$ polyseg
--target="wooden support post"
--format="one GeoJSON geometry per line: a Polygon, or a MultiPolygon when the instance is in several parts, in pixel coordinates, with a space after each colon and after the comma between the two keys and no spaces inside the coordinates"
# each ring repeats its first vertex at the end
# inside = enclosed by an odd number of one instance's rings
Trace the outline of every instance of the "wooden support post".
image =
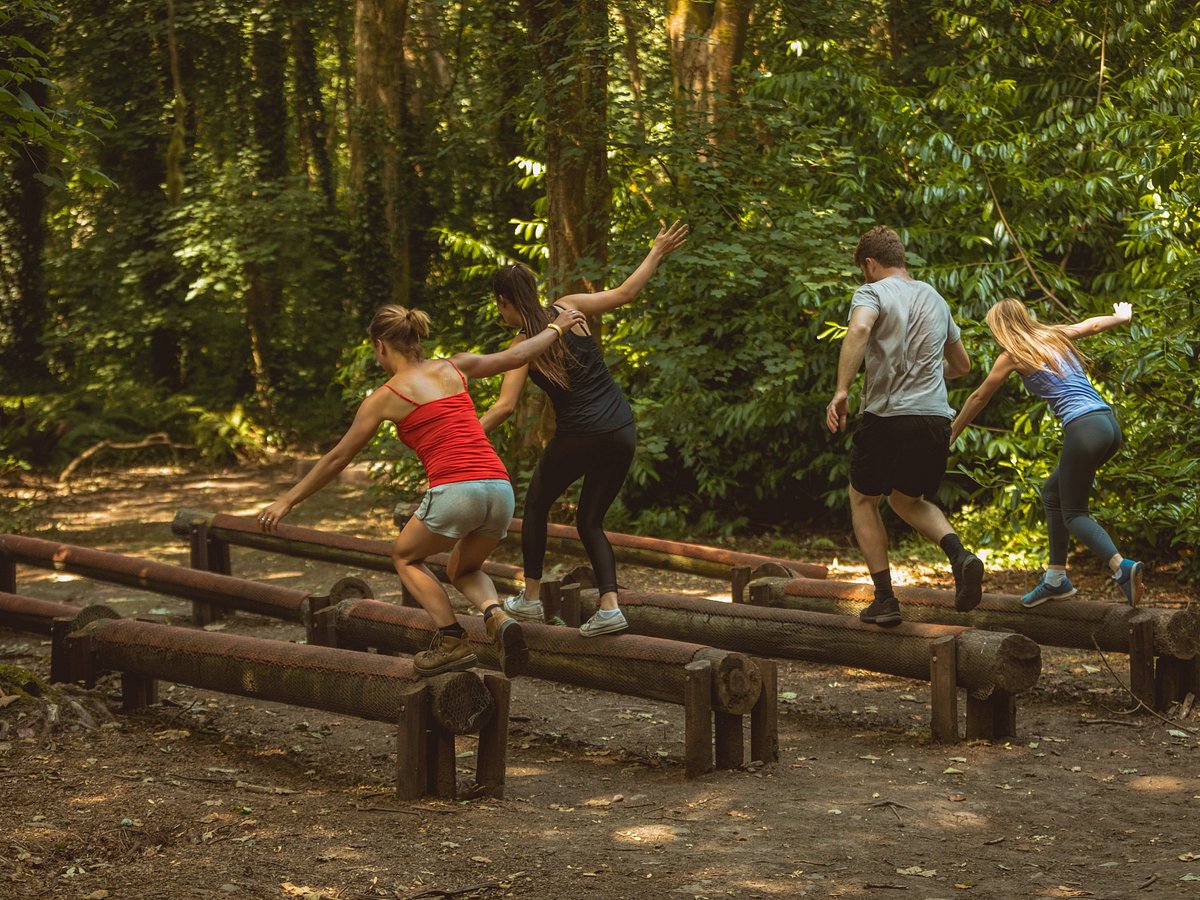
{"type": "Polygon", "coordinates": [[[14,594],[17,592],[16,579],[16,564],[12,560],[5,558],[0,558],[0,591],[7,593],[14,594]]]}
{"type": "Polygon", "coordinates": [[[685,667],[684,705],[685,719],[685,776],[690,779],[699,776],[713,769],[713,726],[711,697],[712,667],[708,660],[689,662],[685,667]]]}
{"type": "Polygon", "coordinates": [[[561,582],[556,580],[541,582],[539,594],[543,607],[545,621],[549,623],[555,616],[560,616],[561,606],[561,582]]]}
{"type": "MultiPolygon", "coordinates": [[[[326,635],[318,635],[317,630],[320,626],[318,618],[319,614],[331,607],[331,598],[327,595],[310,595],[305,599],[304,616],[304,622],[306,634],[306,644],[311,645],[321,645],[330,646],[322,643],[326,635]]],[[[324,621],[324,627],[328,629],[328,622],[324,621]]]]}
{"type": "Polygon", "coordinates": [[[1159,656],[1156,662],[1155,671],[1155,710],[1166,711],[1172,703],[1182,700],[1187,692],[1186,681],[1189,674],[1188,667],[1191,662],[1168,656],[1159,656]]]}
{"type": "MultiPolygon", "coordinates": [[[[190,557],[188,562],[191,568],[204,571],[210,571],[210,540],[207,527],[203,522],[191,524],[189,528],[190,557]]],[[[192,624],[198,627],[202,627],[214,621],[217,617],[215,609],[211,604],[194,600],[191,605],[192,609],[192,624]]]]}
{"type": "Polygon", "coordinates": [[[1015,697],[1006,691],[995,690],[989,698],[982,700],[968,695],[967,700],[966,727],[966,736],[968,740],[997,740],[1001,738],[1016,736],[1016,710],[1015,697]]]}
{"type": "Polygon", "coordinates": [[[426,788],[426,794],[445,799],[455,799],[457,795],[457,778],[455,748],[455,736],[441,726],[431,716],[427,733],[427,758],[428,762],[426,788]]]}
{"type": "MultiPolygon", "coordinates": [[[[228,575],[232,574],[230,546],[226,540],[210,535],[208,539],[208,559],[209,571],[217,574],[228,575]]],[[[217,608],[217,612],[220,616],[224,611],[217,608]]]]}
{"type": "Polygon", "coordinates": [[[416,800],[426,793],[428,776],[427,735],[430,719],[428,686],[419,684],[405,691],[401,700],[397,736],[397,797],[401,800],[416,800]]]}
{"type": "Polygon", "coordinates": [[[771,591],[770,585],[762,582],[749,585],[749,602],[753,605],[766,607],[770,605],[771,591]]]}
{"type": "Polygon", "coordinates": [[[930,645],[931,701],[932,709],[931,730],[932,738],[940,743],[956,743],[959,739],[958,720],[957,647],[955,635],[947,635],[933,640],[930,645]]]}
{"type": "Polygon", "coordinates": [[[715,711],[714,715],[715,731],[715,764],[717,769],[739,769],[744,763],[743,716],[715,711]]]}
{"type": "Polygon", "coordinates": [[[1200,656],[1183,662],[1182,669],[1182,692],[1185,698],[1189,692],[1190,693],[1200,698],[1200,656]]]}
{"type": "Polygon", "coordinates": [[[476,782],[483,795],[503,799],[505,785],[511,682],[501,675],[488,673],[483,676],[484,685],[493,698],[495,709],[493,717],[479,732],[476,767],[476,782]]]}
{"type": "Polygon", "coordinates": [[[582,624],[580,604],[580,587],[577,583],[561,586],[561,616],[568,627],[578,627],[582,624]]]}
{"type": "Polygon", "coordinates": [[[750,756],[752,761],[758,761],[767,764],[779,761],[778,718],[778,683],[777,664],[774,660],[755,659],[761,675],[761,692],[751,712],[750,756]]]}
{"type": "Polygon", "coordinates": [[[66,683],[70,681],[70,662],[67,638],[72,629],[74,617],[57,617],[52,620],[51,629],[51,656],[50,683],[66,683]]]}
{"type": "Polygon", "coordinates": [[[1153,620],[1148,616],[1138,615],[1129,620],[1129,633],[1130,689],[1134,696],[1152,710],[1155,704],[1154,653],[1154,629],[1153,620]]]}
{"type": "Polygon", "coordinates": [[[122,711],[129,712],[140,710],[157,701],[157,680],[147,676],[129,673],[121,673],[122,711]]]}
{"type": "Polygon", "coordinates": [[[746,589],[751,579],[752,567],[741,565],[730,566],[731,597],[733,603],[746,603],[746,589]]]}
{"type": "Polygon", "coordinates": [[[94,687],[96,679],[96,670],[91,636],[85,633],[76,633],[68,636],[66,640],[67,652],[67,681],[72,684],[80,684],[88,688],[94,687]]]}
{"type": "Polygon", "coordinates": [[[306,625],[308,634],[307,639],[310,645],[333,647],[339,647],[337,629],[337,609],[332,606],[326,606],[315,611],[310,609],[308,620],[306,625]]]}

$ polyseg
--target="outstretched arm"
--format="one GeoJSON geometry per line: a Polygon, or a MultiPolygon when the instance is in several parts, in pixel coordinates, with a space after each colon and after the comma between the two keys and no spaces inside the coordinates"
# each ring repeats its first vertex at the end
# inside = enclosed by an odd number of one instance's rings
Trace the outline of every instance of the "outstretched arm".
{"type": "Polygon", "coordinates": [[[846,426],[848,415],[848,396],[850,387],[863,362],[870,333],[878,316],[877,310],[861,306],[852,311],[847,332],[843,340],[839,356],[836,390],[832,400],[828,405],[826,423],[830,431],[835,433],[846,426]]]}
{"type": "Polygon", "coordinates": [[[487,377],[524,366],[559,340],[566,331],[585,321],[584,314],[574,309],[567,309],[539,333],[519,342],[514,342],[505,350],[490,354],[459,353],[449,359],[465,376],[477,378],[487,377]]]}
{"type": "Polygon", "coordinates": [[[677,221],[668,228],[661,228],[647,256],[632,274],[618,287],[608,290],[591,293],[570,294],[558,299],[557,304],[582,311],[586,316],[596,315],[617,308],[634,300],[652,277],[661,261],[684,244],[688,238],[689,227],[677,221]]]}
{"type": "Polygon", "coordinates": [[[969,397],[952,423],[950,441],[951,445],[981,411],[985,408],[1006,377],[1017,369],[1015,361],[1007,352],[1002,352],[997,358],[985,380],[969,397]]]}
{"type": "Polygon", "coordinates": [[[335,447],[326,453],[308,473],[281,498],[262,510],[258,517],[262,531],[273,531],[281,520],[298,504],[333,480],[354,458],[370,440],[386,417],[388,399],[382,390],[375,392],[361,404],[352,424],[335,447]]]}
{"type": "Polygon", "coordinates": [[[1063,326],[1062,330],[1073,340],[1091,336],[1112,329],[1130,322],[1132,317],[1132,304],[1125,302],[1113,304],[1114,315],[1092,317],[1073,325],[1063,326]]]}
{"type": "Polygon", "coordinates": [[[480,423],[485,433],[489,432],[494,428],[504,422],[515,410],[517,402],[526,382],[528,374],[528,365],[505,372],[498,398],[494,404],[480,416],[480,423]]]}

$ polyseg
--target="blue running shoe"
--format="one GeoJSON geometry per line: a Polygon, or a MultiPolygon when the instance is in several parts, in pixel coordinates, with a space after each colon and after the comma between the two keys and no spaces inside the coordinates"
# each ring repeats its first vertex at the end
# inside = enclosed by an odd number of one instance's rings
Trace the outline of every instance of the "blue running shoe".
{"type": "Polygon", "coordinates": [[[1032,608],[1052,599],[1063,599],[1075,595],[1078,591],[1064,574],[1062,582],[1058,585],[1050,585],[1046,580],[1044,572],[1034,589],[1024,595],[1021,599],[1021,605],[1026,608],[1032,608]]]}
{"type": "Polygon", "coordinates": [[[1141,601],[1144,589],[1142,576],[1144,567],[1142,562],[1127,559],[1123,559],[1120,565],[1119,572],[1113,577],[1124,594],[1126,601],[1135,608],[1141,601]]]}

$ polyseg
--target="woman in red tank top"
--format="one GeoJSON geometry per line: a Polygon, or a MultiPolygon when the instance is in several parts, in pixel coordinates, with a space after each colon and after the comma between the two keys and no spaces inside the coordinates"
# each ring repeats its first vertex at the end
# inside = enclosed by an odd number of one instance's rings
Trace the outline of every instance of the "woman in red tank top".
{"type": "Polygon", "coordinates": [[[378,309],[369,328],[377,360],[390,377],[386,383],[364,400],[345,435],[300,482],[258,515],[263,531],[271,531],[296,505],[331,481],[367,444],[384,421],[395,421],[400,438],[417,453],[429,478],[429,490],[415,515],[407,522],[393,546],[393,562],[404,587],[430,615],[438,629],[430,649],[413,657],[417,673],[427,676],[469,667],[477,662],[441,584],[422,561],[431,554],[452,551],[447,571],[451,581],[484,615],[488,633],[498,645],[503,670],[509,675],[519,674],[528,657],[519,624],[502,611],[494,585],[481,567],[505,533],[513,512],[513,495],[507,472],[485,436],[467,389],[467,377],[486,377],[525,365],[559,340],[566,331],[583,321],[583,314],[568,309],[538,334],[501,352],[483,355],[462,352],[448,359],[425,359],[420,340],[428,335],[429,317],[423,312],[393,305],[378,309]]]}

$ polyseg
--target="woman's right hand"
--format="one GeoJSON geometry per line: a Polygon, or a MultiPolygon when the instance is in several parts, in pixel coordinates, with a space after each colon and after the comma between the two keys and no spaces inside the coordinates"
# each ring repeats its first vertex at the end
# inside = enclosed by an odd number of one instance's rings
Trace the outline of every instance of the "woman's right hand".
{"type": "Polygon", "coordinates": [[[677,220],[668,228],[663,226],[654,240],[652,250],[657,251],[660,257],[664,257],[678,249],[686,243],[690,230],[689,226],[681,223],[677,220]]]}
{"type": "Polygon", "coordinates": [[[1128,323],[1132,318],[1133,313],[1132,308],[1132,304],[1128,302],[1119,302],[1113,304],[1114,316],[1123,323],[1128,323]]]}
{"type": "Polygon", "coordinates": [[[586,317],[583,313],[576,309],[570,308],[565,308],[552,323],[562,330],[563,334],[578,325],[582,324],[586,321],[586,317]]]}

